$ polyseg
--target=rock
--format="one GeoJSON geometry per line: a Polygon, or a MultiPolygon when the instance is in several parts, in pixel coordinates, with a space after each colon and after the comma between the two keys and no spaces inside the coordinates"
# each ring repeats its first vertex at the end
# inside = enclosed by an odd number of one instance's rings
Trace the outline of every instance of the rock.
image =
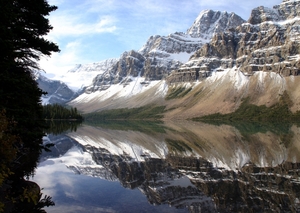
{"type": "MultiPolygon", "coordinates": [[[[176,82],[183,78],[177,76],[181,69],[188,70],[194,67],[207,67],[206,71],[211,72],[215,70],[222,70],[227,68],[231,68],[235,66],[247,75],[251,75],[257,71],[275,72],[283,76],[298,75],[300,71],[298,56],[300,53],[300,1],[283,1],[283,3],[271,9],[264,7],[255,8],[252,12],[248,22],[228,31],[215,34],[210,42],[206,44],[192,55],[189,62],[185,64],[179,69],[174,71],[172,75],[168,77],[169,82],[176,82]]],[[[188,80],[200,80],[197,78],[192,78],[188,80]]],[[[199,76],[197,73],[193,76],[199,76]]],[[[211,76],[209,74],[205,76],[211,76]]]]}

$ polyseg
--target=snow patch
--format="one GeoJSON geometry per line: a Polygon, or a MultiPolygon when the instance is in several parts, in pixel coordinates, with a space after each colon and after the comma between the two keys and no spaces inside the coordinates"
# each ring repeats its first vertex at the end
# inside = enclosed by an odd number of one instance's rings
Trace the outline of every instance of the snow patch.
{"type": "Polygon", "coordinates": [[[154,87],[157,87],[156,95],[160,95],[160,96],[164,97],[167,92],[167,85],[165,81],[155,80],[157,81],[145,81],[144,77],[137,76],[139,77],[128,77],[132,80],[131,81],[125,84],[122,83],[110,85],[108,89],[94,92],[89,94],[85,93],[81,95],[74,100],[72,101],[75,103],[82,103],[82,102],[86,103],[93,100],[97,100],[99,102],[112,98],[112,100],[124,97],[128,98],[144,92],[154,87]]]}
{"type": "Polygon", "coordinates": [[[226,77],[230,79],[231,82],[233,82],[234,86],[237,90],[239,90],[246,85],[249,81],[249,77],[245,76],[240,70],[235,67],[234,68],[226,69],[223,71],[216,71],[219,69],[216,69],[213,71],[211,76],[205,80],[212,84],[218,83],[219,84],[225,80],[226,78],[226,77]]]}
{"type": "Polygon", "coordinates": [[[144,147],[138,145],[126,140],[122,141],[116,140],[118,139],[107,140],[101,137],[95,138],[91,138],[87,136],[77,135],[72,134],[71,137],[79,143],[83,145],[84,146],[90,146],[107,150],[110,154],[119,156],[124,154],[131,157],[131,161],[135,161],[140,162],[145,161],[145,155],[146,157],[155,158],[164,158],[166,153],[162,148],[157,147],[159,151],[159,153],[163,156],[159,156],[153,152],[152,152],[144,147]]]}
{"type": "Polygon", "coordinates": [[[52,161],[55,164],[63,164],[67,166],[71,166],[84,167],[88,166],[94,168],[102,168],[103,166],[96,164],[89,153],[85,152],[80,148],[76,146],[73,146],[72,148],[68,150],[68,152],[58,158],[54,158],[48,159],[48,161],[52,161]]]}
{"type": "Polygon", "coordinates": [[[174,60],[177,60],[183,63],[184,63],[188,62],[189,58],[193,55],[194,52],[190,53],[183,52],[179,53],[174,53],[169,55],[171,56],[167,57],[174,60]]]}

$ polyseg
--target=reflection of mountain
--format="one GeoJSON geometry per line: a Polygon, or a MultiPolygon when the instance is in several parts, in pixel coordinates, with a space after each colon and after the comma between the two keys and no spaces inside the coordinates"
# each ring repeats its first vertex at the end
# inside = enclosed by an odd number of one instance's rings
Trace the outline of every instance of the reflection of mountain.
{"type": "Polygon", "coordinates": [[[84,147],[84,151],[90,153],[93,160],[97,165],[96,167],[93,163],[86,165],[74,165],[67,164],[68,168],[72,169],[77,174],[89,175],[102,178],[111,181],[118,181],[126,188],[132,189],[137,188],[146,196],[151,204],[157,205],[166,204],[179,208],[187,208],[193,210],[190,212],[199,212],[200,209],[205,209],[205,212],[215,212],[215,206],[211,198],[207,196],[193,185],[187,177],[178,170],[171,167],[167,161],[157,158],[152,158],[146,155],[142,155],[142,160],[138,161],[125,153],[119,155],[111,154],[108,150],[101,148],[96,148],[88,145],[84,147]]]}
{"type": "Polygon", "coordinates": [[[77,143],[77,142],[73,140],[73,139],[62,134],[63,135],[54,135],[50,134],[43,138],[43,140],[44,144],[48,144],[52,143],[54,145],[50,148],[51,152],[43,152],[40,156],[40,161],[43,161],[47,159],[48,158],[56,158],[63,155],[77,143]]]}
{"type": "MultiPolygon", "coordinates": [[[[66,160],[66,165],[76,173],[95,176],[109,180],[118,181],[126,188],[139,188],[145,195],[150,203],[157,205],[168,204],[177,208],[187,208],[191,212],[296,212],[300,210],[300,204],[298,198],[300,194],[299,169],[299,139],[300,127],[292,126],[290,130],[278,133],[274,131],[255,131],[250,134],[240,133],[236,128],[226,125],[215,126],[208,124],[188,122],[178,123],[166,123],[165,131],[158,132],[152,131],[150,135],[144,132],[105,129],[100,127],[83,126],[68,135],[75,142],[71,151],[76,151],[76,159],[80,155],[81,160],[66,160]]],[[[71,152],[64,150],[67,146],[62,146],[63,150],[59,154],[64,155],[71,152]]]]}
{"type": "Polygon", "coordinates": [[[287,162],[275,167],[267,167],[263,168],[255,166],[252,164],[247,164],[239,171],[231,171],[223,169],[217,169],[204,159],[192,158],[170,157],[168,160],[174,168],[179,168],[182,173],[188,176],[192,183],[202,192],[213,199],[219,212],[299,212],[300,208],[300,204],[298,199],[300,194],[299,170],[300,164],[298,163],[291,163],[287,162]]]}

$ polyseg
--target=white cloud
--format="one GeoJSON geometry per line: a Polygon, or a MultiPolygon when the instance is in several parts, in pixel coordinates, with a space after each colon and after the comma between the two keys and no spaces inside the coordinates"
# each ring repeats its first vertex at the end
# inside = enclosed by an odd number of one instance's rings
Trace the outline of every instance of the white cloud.
{"type": "Polygon", "coordinates": [[[80,51],[82,46],[83,46],[80,40],[76,40],[70,42],[65,45],[67,46],[60,48],[63,50],[59,53],[55,53],[50,57],[45,57],[40,60],[39,64],[41,68],[42,69],[46,71],[46,74],[51,73],[58,76],[66,72],[72,68],[73,68],[75,64],[73,63],[80,61],[85,60],[80,57],[80,51]]]}
{"type": "Polygon", "coordinates": [[[114,17],[110,16],[106,16],[102,17],[96,22],[89,20],[89,22],[83,22],[84,18],[82,16],[78,15],[64,14],[60,14],[62,15],[57,15],[50,18],[50,22],[53,27],[53,29],[50,33],[49,35],[50,39],[52,37],[56,40],[64,36],[81,36],[93,34],[98,33],[104,33],[106,32],[111,33],[118,29],[117,28],[115,24],[116,23],[116,19],[114,17]]]}
{"type": "MultiPolygon", "coordinates": [[[[109,16],[105,16],[101,18],[95,25],[96,28],[95,29],[96,32],[101,33],[107,32],[112,33],[116,31],[117,29],[118,28],[114,25],[116,21],[117,20],[113,17],[109,16]]],[[[94,27],[93,25],[92,27],[94,27]]]]}
{"type": "Polygon", "coordinates": [[[61,4],[66,0],[48,0],[49,5],[56,5],[56,6],[61,4]]]}

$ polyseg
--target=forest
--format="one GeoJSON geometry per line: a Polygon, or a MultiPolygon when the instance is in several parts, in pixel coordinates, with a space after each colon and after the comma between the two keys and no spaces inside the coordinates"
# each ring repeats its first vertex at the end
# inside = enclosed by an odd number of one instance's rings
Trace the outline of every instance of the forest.
{"type": "Polygon", "coordinates": [[[74,109],[73,107],[67,108],[58,104],[49,104],[43,106],[43,118],[47,120],[83,120],[83,116],[78,112],[76,106],[74,109]]]}

